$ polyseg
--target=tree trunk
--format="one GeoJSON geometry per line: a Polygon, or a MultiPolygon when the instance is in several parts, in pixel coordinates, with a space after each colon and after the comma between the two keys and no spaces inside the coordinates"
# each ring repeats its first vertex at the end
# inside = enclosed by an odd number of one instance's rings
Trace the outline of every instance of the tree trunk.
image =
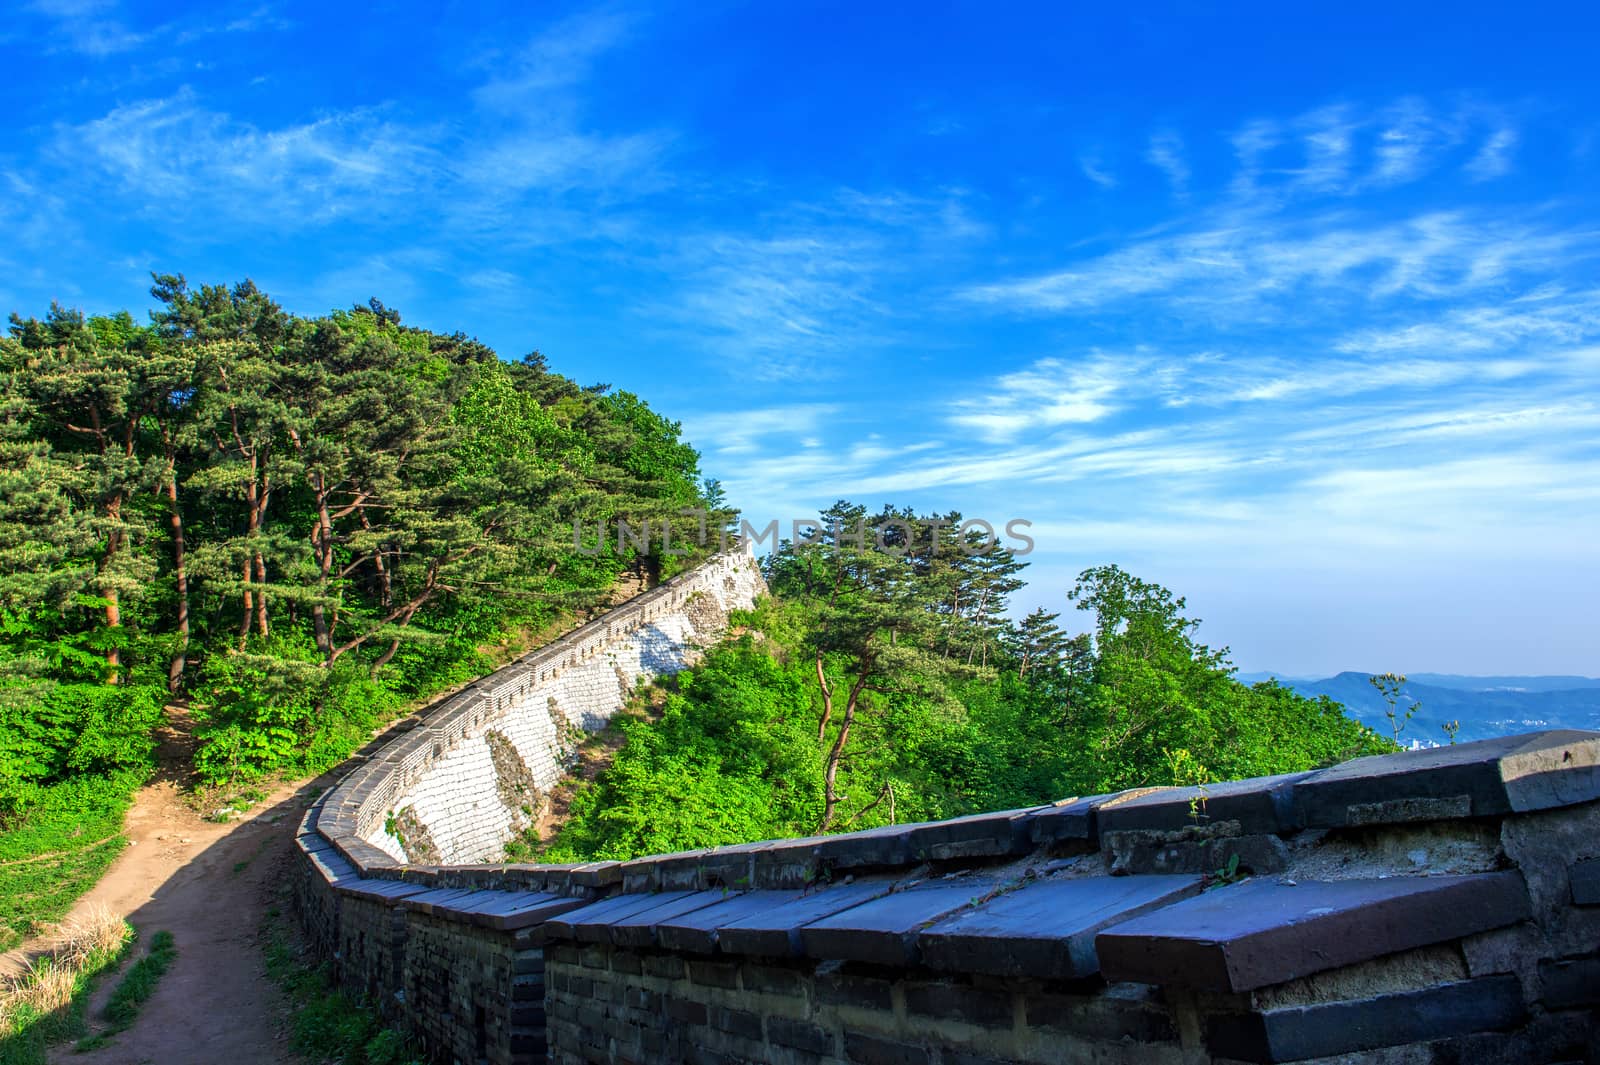
{"type": "Polygon", "coordinates": [[[824,810],[819,832],[826,833],[833,823],[839,799],[836,786],[836,777],[855,717],[861,694],[867,683],[867,678],[864,674],[853,684],[848,697],[839,732],[829,752],[825,770],[824,810]]]}
{"type": "Polygon", "coordinates": [[[826,729],[832,714],[832,692],[826,676],[823,653],[818,652],[815,663],[816,673],[821,694],[823,710],[819,722],[818,742],[823,742],[826,738],[826,729]]]}
{"type": "Polygon", "coordinates": [[[313,601],[311,609],[316,647],[325,659],[332,653],[333,645],[325,605],[321,597],[327,593],[333,558],[333,538],[323,477],[319,474],[313,477],[312,484],[316,496],[318,518],[313,540],[313,544],[319,568],[318,598],[313,601]]]}
{"type": "Polygon", "coordinates": [[[190,635],[189,596],[186,566],[184,528],[179,505],[175,466],[169,461],[166,493],[170,508],[177,607],[176,627],[178,642],[169,666],[168,690],[174,694],[179,690],[185,669],[190,635]]]}
{"type": "MultiPolygon", "coordinates": [[[[104,611],[107,628],[112,630],[112,641],[106,650],[107,683],[113,685],[120,683],[121,660],[120,649],[116,643],[121,623],[119,590],[112,585],[103,584],[101,590],[105,602],[104,611]]],[[[121,544],[122,532],[114,526],[119,522],[122,502],[120,498],[115,498],[107,506],[107,516],[113,524],[107,535],[107,546],[102,560],[101,574],[108,575],[121,544]]]]}

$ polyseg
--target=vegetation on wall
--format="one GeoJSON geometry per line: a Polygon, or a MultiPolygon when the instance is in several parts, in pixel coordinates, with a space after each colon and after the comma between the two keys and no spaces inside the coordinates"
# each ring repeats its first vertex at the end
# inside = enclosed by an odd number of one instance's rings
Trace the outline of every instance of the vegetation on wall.
{"type": "Polygon", "coordinates": [[[657,716],[624,720],[625,742],[608,768],[576,792],[569,819],[543,856],[550,860],[611,858],[957,816],[1139,786],[1196,783],[1306,769],[1393,747],[1326,699],[1306,699],[1272,682],[1248,686],[1235,681],[1226,650],[1201,645],[1182,598],[1111,565],[1086,570],[1067,594],[1088,621],[1088,632],[1070,634],[1042,609],[1017,622],[1004,609],[1024,563],[977,532],[936,542],[937,528],[959,528],[959,514],[922,516],[840,502],[823,515],[814,542],[786,542],[766,563],[773,596],[736,621],[748,630],[672,682],[657,716]],[[862,522],[883,530],[883,537],[848,535],[862,522]]]}

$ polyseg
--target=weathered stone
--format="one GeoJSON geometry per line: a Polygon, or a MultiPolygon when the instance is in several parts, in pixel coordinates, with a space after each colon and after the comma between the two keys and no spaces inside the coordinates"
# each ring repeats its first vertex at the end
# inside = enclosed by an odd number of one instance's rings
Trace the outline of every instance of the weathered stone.
{"type": "Polygon", "coordinates": [[[590,943],[609,942],[609,925],[615,921],[688,895],[688,891],[652,894],[616,896],[581,908],[552,919],[546,923],[547,934],[553,939],[567,938],[590,943]]]}
{"type": "MultiPolygon", "coordinates": [[[[1214,874],[1229,867],[1247,876],[1282,872],[1289,864],[1289,852],[1283,840],[1275,835],[1260,834],[1247,836],[1219,835],[1195,838],[1189,836],[1189,829],[1177,833],[1146,831],[1102,832],[1101,845],[1109,861],[1109,870],[1113,875],[1136,874],[1214,874]]],[[[1212,829],[1232,829],[1237,822],[1227,822],[1212,829]]]]}
{"type": "Polygon", "coordinates": [[[775,957],[798,955],[803,952],[799,931],[806,924],[885,894],[894,886],[892,881],[859,881],[822,889],[730,921],[717,929],[719,948],[726,953],[775,957]]]}
{"type": "Polygon", "coordinates": [[[1238,822],[1238,834],[1281,834],[1297,828],[1293,798],[1293,785],[1313,774],[1297,773],[1189,787],[1167,788],[1107,801],[1095,809],[1100,835],[1113,832],[1201,830],[1228,822],[1238,822]]]}
{"type": "Polygon", "coordinates": [[[1200,892],[1200,878],[1168,875],[1088,878],[1033,883],[922,929],[916,941],[924,964],[945,970],[1050,979],[1076,979],[1094,975],[1100,968],[1094,948],[1094,934],[1109,925],[1200,892]]]}
{"type": "Polygon", "coordinates": [[[423,886],[399,881],[371,879],[353,879],[341,884],[338,891],[342,894],[372,901],[394,901],[418,894],[428,889],[423,886]]]}
{"type": "Polygon", "coordinates": [[[1081,844],[1087,849],[1093,849],[1098,843],[1095,808],[1111,796],[1098,795],[1086,797],[1065,799],[1037,812],[1030,820],[1030,834],[1034,843],[1050,845],[1081,844]]]}
{"type": "Polygon", "coordinates": [[[845,1048],[848,1061],[861,1065],[927,1065],[931,1060],[928,1050],[920,1046],[858,1033],[847,1033],[845,1037],[845,1048]]]}
{"type": "Polygon", "coordinates": [[[757,891],[737,893],[717,893],[718,899],[714,903],[657,922],[655,928],[658,945],[669,950],[709,954],[717,949],[720,928],[743,918],[766,913],[775,908],[804,897],[801,891],[757,891]]]}
{"type": "Polygon", "coordinates": [[[1569,870],[1572,900],[1576,905],[1587,906],[1600,905],[1600,857],[1574,863],[1569,870]]]}
{"type": "Polygon", "coordinates": [[[1538,967],[1542,990],[1541,1002],[1548,1009],[1555,1010],[1600,1005],[1600,954],[1581,957],[1542,961],[1538,967]]]}
{"type": "Polygon", "coordinates": [[[721,891],[697,891],[664,901],[660,905],[632,913],[608,922],[610,941],[618,946],[645,947],[656,943],[656,926],[659,922],[695,912],[722,901],[725,896],[721,891]]]}
{"type": "Polygon", "coordinates": [[[1521,1023],[1527,1014],[1516,978],[1498,976],[1348,1002],[1339,1002],[1245,1014],[1227,1014],[1210,1018],[1206,1046],[1217,1056],[1253,1062],[1283,1062],[1364,1051],[1468,1033],[1512,1028],[1521,1023]]]}
{"type": "Polygon", "coordinates": [[[1097,936],[1096,947],[1106,979],[1175,984],[1209,990],[1245,991],[1415,947],[1457,938],[1518,922],[1529,915],[1529,901],[1521,876],[1514,872],[1454,876],[1287,883],[1274,879],[1259,879],[1223,888],[1111,927],[1097,936]]]}
{"type": "Polygon", "coordinates": [[[908,864],[913,858],[909,842],[913,831],[923,825],[894,825],[863,831],[824,837],[815,844],[813,853],[821,868],[835,871],[869,867],[899,866],[908,864]]]}
{"type": "Polygon", "coordinates": [[[939,881],[886,895],[810,923],[799,930],[805,955],[817,959],[839,959],[887,965],[905,965],[917,961],[916,936],[919,929],[963,907],[976,905],[998,886],[993,881],[965,880],[950,883],[939,881]]]}
{"type": "Polygon", "coordinates": [[[914,982],[905,987],[906,1008],[911,1013],[938,1019],[953,1019],[993,1027],[1010,1027],[1014,1020],[1015,1009],[1010,994],[970,986],[941,982],[914,982]]]}
{"type": "Polygon", "coordinates": [[[1303,825],[1313,828],[1497,815],[1566,806],[1600,799],[1600,733],[1571,730],[1556,730],[1357,759],[1316,773],[1293,786],[1296,814],[1303,825]]]}
{"type": "Polygon", "coordinates": [[[906,840],[906,846],[912,859],[941,861],[962,858],[1007,856],[1025,853],[1032,848],[1031,823],[1035,814],[1053,808],[1045,806],[981,814],[912,826],[906,840]]]}

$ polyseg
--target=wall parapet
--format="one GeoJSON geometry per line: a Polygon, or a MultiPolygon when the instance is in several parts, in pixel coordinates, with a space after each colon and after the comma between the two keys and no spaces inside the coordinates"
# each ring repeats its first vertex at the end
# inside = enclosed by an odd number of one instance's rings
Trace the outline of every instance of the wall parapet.
{"type": "MultiPolygon", "coordinates": [[[[362,804],[381,794],[372,777],[418,749],[408,734],[403,757],[374,756],[305,814],[295,890],[304,920],[347,984],[370,995],[440,1062],[764,1062],[806,1064],[1012,1065],[1069,1062],[1381,1061],[1395,1065],[1464,1061],[1600,1061],[1600,733],[1559,730],[1354,760],[1329,769],[1191,788],[1141,789],[936,822],[581,865],[406,865],[359,836],[362,804]]],[[[570,661],[575,645],[539,661],[570,661]]]]}

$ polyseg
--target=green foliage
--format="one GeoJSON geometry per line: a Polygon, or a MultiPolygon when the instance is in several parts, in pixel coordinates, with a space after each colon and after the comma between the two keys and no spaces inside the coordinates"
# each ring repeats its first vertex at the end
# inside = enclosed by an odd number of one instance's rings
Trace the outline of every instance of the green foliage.
{"type": "Polygon", "coordinates": [[[293,1049],[310,1060],[344,1065],[420,1065],[420,1058],[399,1033],[385,1027],[372,1005],[336,986],[327,965],[310,965],[287,930],[280,912],[275,908],[269,911],[263,934],[266,968],[269,977],[282,988],[293,1006],[291,1042],[293,1049]]]}
{"type": "Polygon", "coordinates": [[[937,553],[917,530],[960,515],[919,517],[887,508],[871,518],[863,508],[842,502],[824,514],[814,542],[783,545],[767,565],[774,596],[740,622],[760,632],[710,652],[700,666],[680,675],[657,720],[630,720],[612,765],[575,794],[568,821],[543,856],[556,861],[609,858],[950,817],[1138,786],[1187,785],[1307,769],[1393,748],[1326,698],[1309,700],[1271,682],[1248,687],[1236,681],[1225,651],[1200,644],[1182,598],[1110,565],[1086,570],[1067,597],[1093,616],[1089,632],[1069,637],[1045,611],[1011,623],[1003,610],[1021,563],[1004,553],[989,558],[937,553]],[[856,520],[911,522],[904,555],[876,551],[847,533],[856,520]]]}
{"type": "Polygon", "coordinates": [[[291,316],[251,283],[191,286],[181,275],[158,275],[151,291],[159,306],[145,326],[125,312],[100,317],[53,305],[42,318],[14,317],[0,347],[0,818],[23,809],[65,774],[107,774],[148,761],[148,734],[167,695],[188,696],[200,726],[199,771],[214,783],[273,772],[315,772],[339,761],[400,707],[492,668],[483,647],[596,606],[628,567],[656,576],[687,563],[646,548],[609,544],[593,555],[571,550],[574,521],[656,520],[707,503],[695,453],[672,423],[631,393],[582,388],[547,369],[538,355],[507,364],[473,339],[412,328],[379,300],[314,319],[291,316]]]}
{"type": "Polygon", "coordinates": [[[652,722],[634,720],[623,726],[627,741],[599,782],[576,796],[565,831],[544,858],[555,861],[631,856],[801,833],[814,824],[819,813],[819,777],[809,696],[803,671],[779,662],[748,639],[712,650],[700,667],[682,677],[677,691],[668,694],[660,718],[652,722]]]}
{"type": "Polygon", "coordinates": [[[75,775],[35,791],[25,811],[13,814],[0,831],[0,950],[8,949],[65,915],[79,895],[93,885],[123,847],[122,820],[134,791],[145,778],[143,768],[107,776],[75,775]]]}
{"type": "Polygon", "coordinates": [[[104,1015],[109,1024],[105,1034],[110,1035],[126,1030],[133,1023],[144,1004],[153,994],[160,979],[177,956],[175,939],[169,931],[161,930],[152,936],[148,952],[136,962],[117,984],[105,1006],[104,1015]]]}

